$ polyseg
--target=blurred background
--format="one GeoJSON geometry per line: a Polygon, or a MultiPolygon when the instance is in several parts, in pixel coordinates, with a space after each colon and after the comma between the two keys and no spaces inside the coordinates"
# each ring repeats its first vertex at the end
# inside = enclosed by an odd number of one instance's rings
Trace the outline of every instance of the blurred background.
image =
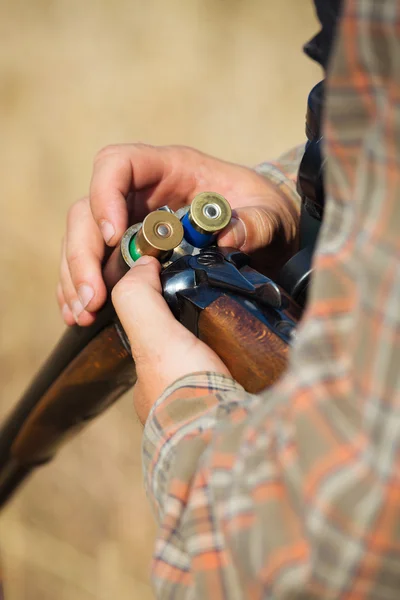
{"type": "MultiPolygon", "coordinates": [[[[303,140],[305,107],[308,92],[321,76],[319,68],[303,55],[300,46],[318,30],[310,0],[145,0],[3,0],[0,4],[0,30],[2,50],[0,54],[0,200],[1,204],[0,353],[0,417],[13,405],[64,329],[55,302],[60,242],[69,205],[88,191],[93,157],[101,147],[110,143],[137,141],[159,144],[178,143],[191,145],[219,157],[251,165],[277,156],[280,152],[303,140]]],[[[133,412],[129,395],[125,397],[62,450],[55,462],[37,472],[0,515],[0,551],[7,600],[70,600],[151,599],[149,573],[155,526],[143,491],[140,458],[141,429],[133,412]]]]}

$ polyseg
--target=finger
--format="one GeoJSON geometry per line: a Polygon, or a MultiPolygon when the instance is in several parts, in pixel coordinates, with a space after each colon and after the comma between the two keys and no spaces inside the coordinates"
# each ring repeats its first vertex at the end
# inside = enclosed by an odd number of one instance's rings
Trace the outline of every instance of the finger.
{"type": "Polygon", "coordinates": [[[159,276],[160,270],[160,263],[155,259],[147,255],[136,261],[134,266],[114,287],[112,293],[112,300],[118,315],[130,341],[133,357],[137,363],[144,362],[151,359],[154,353],[159,351],[161,341],[164,341],[165,332],[173,331],[177,323],[174,318],[161,294],[161,285],[159,276]]]}
{"type": "Polygon", "coordinates": [[[65,246],[65,251],[69,274],[77,296],[83,308],[90,312],[99,310],[106,300],[106,290],[101,271],[101,265],[104,254],[104,242],[91,212],[89,198],[83,198],[74,204],[69,210],[67,222],[67,230],[65,246]]]}
{"type": "Polygon", "coordinates": [[[141,374],[150,381],[157,394],[161,393],[165,387],[180,377],[194,371],[213,370],[225,373],[230,373],[218,357],[175,319],[161,294],[161,286],[159,277],[160,265],[154,258],[145,256],[139,259],[134,267],[115,286],[112,293],[113,304],[130,341],[133,356],[135,360],[139,378],[141,374]]]}
{"type": "MultiPolygon", "coordinates": [[[[66,259],[65,240],[63,240],[63,244],[60,268],[60,284],[62,289],[62,293],[66,304],[71,314],[73,315],[74,321],[80,325],[85,326],[92,324],[95,319],[94,315],[84,310],[84,309],[78,297],[69,272],[68,264],[66,259]]],[[[63,304],[62,311],[63,317],[67,324],[71,325],[68,311],[66,309],[63,304]]]]}
{"type": "Polygon", "coordinates": [[[280,230],[280,222],[275,212],[270,210],[268,207],[256,206],[257,207],[239,208],[234,211],[234,215],[231,222],[218,238],[218,246],[228,246],[240,249],[244,252],[253,252],[259,249],[264,248],[272,242],[275,234],[280,230]]]}
{"type": "Polygon", "coordinates": [[[128,224],[128,213],[126,201],[129,192],[156,185],[165,176],[165,160],[166,154],[160,149],[142,144],[110,146],[100,151],[95,160],[90,188],[90,201],[92,213],[106,243],[111,246],[116,245],[121,238],[128,224]]]}
{"type": "Polygon", "coordinates": [[[66,325],[70,326],[75,324],[75,320],[65,300],[61,285],[61,283],[58,283],[56,295],[62,317],[66,325]]]}

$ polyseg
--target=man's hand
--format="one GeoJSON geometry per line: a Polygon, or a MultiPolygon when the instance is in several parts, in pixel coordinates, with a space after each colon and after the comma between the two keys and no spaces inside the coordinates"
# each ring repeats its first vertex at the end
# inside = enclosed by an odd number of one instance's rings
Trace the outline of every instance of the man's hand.
{"type": "Polygon", "coordinates": [[[91,324],[94,319],[94,313],[100,309],[106,298],[106,289],[102,276],[101,267],[107,245],[112,247],[116,245],[129,225],[142,220],[148,212],[167,204],[174,210],[189,203],[197,193],[204,191],[214,191],[225,196],[236,213],[236,218],[217,242],[221,245],[237,247],[248,253],[272,244],[274,251],[274,261],[280,256],[289,257],[296,240],[298,217],[296,210],[287,199],[281,196],[275,187],[252,169],[219,160],[190,148],[178,146],[154,147],[140,144],[110,146],[100,151],[95,159],[89,196],[75,203],[68,213],[67,229],[62,251],[60,281],[57,292],[57,298],[65,321],[69,326],[76,322],[83,326],[91,324]]]}
{"type": "Polygon", "coordinates": [[[224,364],[212,350],[181,325],[173,316],[161,294],[161,286],[159,277],[160,265],[155,258],[144,256],[138,260],[128,273],[117,283],[112,292],[112,301],[131,344],[132,355],[135,361],[138,379],[134,389],[134,405],[140,420],[144,423],[153,404],[160,394],[177,379],[190,373],[202,371],[212,371],[229,375],[229,371],[224,364]]]}

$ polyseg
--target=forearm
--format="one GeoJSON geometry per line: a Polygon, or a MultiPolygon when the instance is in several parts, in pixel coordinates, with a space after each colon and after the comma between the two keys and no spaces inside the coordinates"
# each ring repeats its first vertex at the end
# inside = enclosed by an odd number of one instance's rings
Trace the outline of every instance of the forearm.
{"type": "MultiPolygon", "coordinates": [[[[190,588],[193,598],[236,598],[251,597],[267,583],[274,591],[270,597],[286,597],[278,594],[279,585],[288,592],[303,591],[307,580],[311,543],[306,534],[305,501],[302,481],[308,476],[295,442],[295,421],[291,418],[293,383],[287,380],[271,392],[256,396],[247,394],[232,379],[200,374],[184,378],[171,387],[155,406],[145,427],[144,466],[149,496],[155,501],[160,527],[152,571],[158,598],[168,598],[172,593],[176,599],[186,598],[190,588]],[[292,568],[296,571],[295,580],[289,575],[292,568]],[[282,564],[283,574],[278,573],[282,564]]],[[[313,427],[311,423],[301,434],[302,443],[308,444],[313,427]]],[[[315,450],[317,455],[324,447],[317,444],[315,450]]]]}
{"type": "MultiPolygon", "coordinates": [[[[153,502],[156,513],[162,518],[164,502],[168,491],[170,477],[176,473],[175,468],[170,472],[169,467],[174,464],[177,456],[177,449],[181,441],[185,444],[194,440],[200,454],[208,445],[207,433],[212,432],[222,413],[226,414],[241,401],[250,397],[239,384],[229,377],[209,372],[201,372],[181,378],[166,390],[153,406],[145,426],[143,448],[143,460],[146,485],[150,498],[153,502]],[[206,436],[202,442],[203,432],[206,436]]],[[[192,469],[196,466],[196,453],[192,469]]],[[[190,454],[189,461],[194,457],[190,454]]]]}

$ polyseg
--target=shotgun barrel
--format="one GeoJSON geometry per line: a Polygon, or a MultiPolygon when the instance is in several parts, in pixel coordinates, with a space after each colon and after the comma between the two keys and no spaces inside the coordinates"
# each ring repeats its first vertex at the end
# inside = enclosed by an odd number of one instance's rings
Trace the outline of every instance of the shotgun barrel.
{"type": "Polygon", "coordinates": [[[112,306],[109,301],[92,326],[85,328],[74,326],[67,330],[23,396],[0,428],[0,507],[33,469],[51,460],[62,443],[98,414],[107,408],[135,383],[136,377],[134,365],[120,327],[116,320],[112,306]]]}

